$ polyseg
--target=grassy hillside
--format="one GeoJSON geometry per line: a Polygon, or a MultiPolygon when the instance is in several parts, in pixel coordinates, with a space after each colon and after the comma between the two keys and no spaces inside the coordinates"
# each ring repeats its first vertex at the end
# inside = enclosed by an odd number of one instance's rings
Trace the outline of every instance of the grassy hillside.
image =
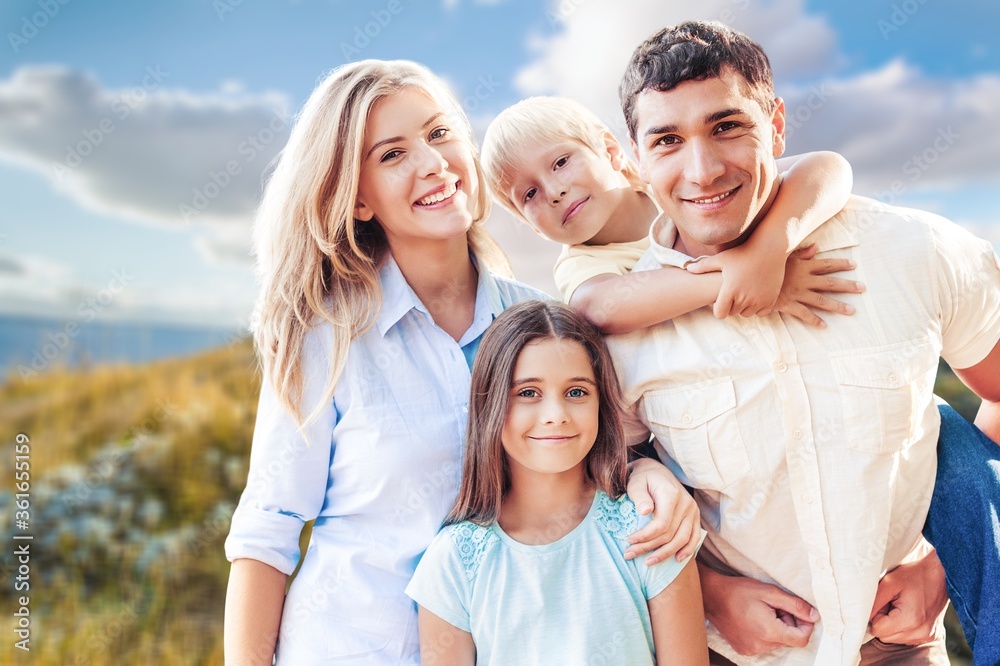
{"type": "MultiPolygon", "coordinates": [[[[245,482],[259,383],[250,342],[243,341],[194,357],[139,366],[99,367],[75,371],[57,370],[24,382],[14,374],[0,388],[0,423],[4,424],[4,441],[13,442],[17,432],[30,436],[32,481],[31,654],[14,649],[9,628],[0,659],[4,663],[31,663],[37,666],[99,664],[222,664],[222,612],[229,567],[222,550],[231,515],[245,482]]],[[[969,417],[976,407],[961,384],[944,367],[939,384],[941,393],[969,417]]],[[[0,560],[0,596],[5,608],[13,608],[14,561],[9,547],[0,560]]],[[[7,483],[0,492],[0,511],[13,512],[7,483]]],[[[13,455],[0,461],[5,479],[13,479],[13,455]]],[[[952,647],[960,653],[962,644],[953,632],[952,647]]]]}

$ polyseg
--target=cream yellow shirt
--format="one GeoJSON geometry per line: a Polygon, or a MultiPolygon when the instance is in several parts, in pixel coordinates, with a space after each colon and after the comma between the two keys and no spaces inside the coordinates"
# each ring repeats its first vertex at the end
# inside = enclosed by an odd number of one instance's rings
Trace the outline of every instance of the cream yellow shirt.
{"type": "MultiPolygon", "coordinates": [[[[865,293],[837,295],[857,308],[853,316],[826,315],[826,329],[816,329],[785,315],[717,320],[707,307],[641,331],[608,338],[634,424],[654,432],[661,457],[683,482],[694,487],[708,536],[703,551],[719,568],[775,584],[815,605],[821,617],[806,649],[785,648],[755,658],[739,657],[712,626],[708,628],[711,647],[739,664],[857,664],[879,579],[918,544],[934,485],[939,417],[932,393],[939,355],[956,368],[970,367],[985,358],[1000,338],[1000,266],[991,245],[939,216],[855,197],[842,212],[820,227],[805,243],[818,243],[818,257],[855,259],[855,277],[868,285],[865,293]]],[[[653,245],[634,270],[683,265],[692,258],[671,249],[677,237],[673,223],[662,217],[652,227],[653,245]]]]}
{"type": "Polygon", "coordinates": [[[564,246],[553,269],[555,282],[565,303],[569,303],[574,292],[581,284],[594,277],[605,274],[624,275],[628,274],[651,245],[648,235],[640,240],[624,243],[612,243],[605,245],[582,245],[564,246]]]}

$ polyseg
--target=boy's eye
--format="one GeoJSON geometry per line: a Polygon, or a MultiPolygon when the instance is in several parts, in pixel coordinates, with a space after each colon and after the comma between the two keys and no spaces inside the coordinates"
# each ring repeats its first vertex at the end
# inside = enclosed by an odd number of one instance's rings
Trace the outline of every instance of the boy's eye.
{"type": "Polygon", "coordinates": [[[397,150],[391,150],[386,153],[380,158],[380,162],[384,162],[392,160],[403,154],[401,150],[395,149],[397,150]]]}
{"type": "Polygon", "coordinates": [[[554,165],[556,169],[563,167],[568,161],[568,156],[564,156],[557,159],[554,165]]]}
{"type": "Polygon", "coordinates": [[[529,201],[534,197],[537,192],[537,188],[531,188],[525,192],[523,200],[525,202],[529,201]]]}
{"type": "Polygon", "coordinates": [[[567,396],[571,398],[580,398],[584,397],[588,395],[587,391],[581,388],[574,388],[567,391],[567,396]]]}
{"type": "Polygon", "coordinates": [[[433,140],[445,137],[450,131],[447,127],[440,127],[433,130],[430,134],[430,139],[433,140]]]}

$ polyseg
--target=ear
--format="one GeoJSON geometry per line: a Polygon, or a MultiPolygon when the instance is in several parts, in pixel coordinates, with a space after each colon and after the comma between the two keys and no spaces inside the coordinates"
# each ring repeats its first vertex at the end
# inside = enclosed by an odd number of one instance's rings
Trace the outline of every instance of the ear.
{"type": "Polygon", "coordinates": [[[626,157],[623,149],[621,145],[613,135],[608,131],[603,131],[603,138],[606,152],[613,168],[617,171],[621,171],[625,168],[626,162],[626,157]]]}
{"type": "Polygon", "coordinates": [[[640,158],[638,146],[634,139],[630,138],[630,144],[633,154],[635,157],[639,176],[642,181],[648,185],[649,181],[645,167],[644,161],[640,158]]]}
{"type": "Polygon", "coordinates": [[[370,222],[374,217],[374,211],[359,199],[357,198],[354,209],[354,218],[364,222],[370,222]]]}
{"type": "Polygon", "coordinates": [[[772,153],[775,158],[779,157],[785,152],[785,132],[786,128],[785,117],[785,107],[783,99],[778,96],[775,100],[775,108],[771,118],[773,134],[773,144],[772,153]]]}

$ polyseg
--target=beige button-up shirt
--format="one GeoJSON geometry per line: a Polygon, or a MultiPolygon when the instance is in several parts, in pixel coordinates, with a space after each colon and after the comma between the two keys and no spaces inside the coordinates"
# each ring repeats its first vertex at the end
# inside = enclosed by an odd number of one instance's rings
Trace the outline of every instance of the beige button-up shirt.
{"type": "MultiPolygon", "coordinates": [[[[920,539],[934,483],[939,416],[932,392],[940,355],[959,369],[982,361],[1000,338],[1000,266],[991,245],[938,216],[857,197],[806,241],[818,244],[818,257],[852,258],[858,263],[855,277],[868,285],[864,294],[837,295],[857,308],[854,316],[826,315],[827,329],[816,329],[785,315],[717,320],[707,307],[651,328],[608,338],[635,426],[653,431],[661,457],[683,482],[693,487],[708,535],[703,552],[719,569],[775,584],[815,605],[821,617],[807,649],[784,648],[756,658],[739,657],[713,627],[709,627],[710,647],[741,664],[857,664],[879,579],[908,555],[920,539]]],[[[662,216],[651,229],[651,248],[634,270],[685,265],[692,258],[673,250],[677,228],[662,216]]]]}

